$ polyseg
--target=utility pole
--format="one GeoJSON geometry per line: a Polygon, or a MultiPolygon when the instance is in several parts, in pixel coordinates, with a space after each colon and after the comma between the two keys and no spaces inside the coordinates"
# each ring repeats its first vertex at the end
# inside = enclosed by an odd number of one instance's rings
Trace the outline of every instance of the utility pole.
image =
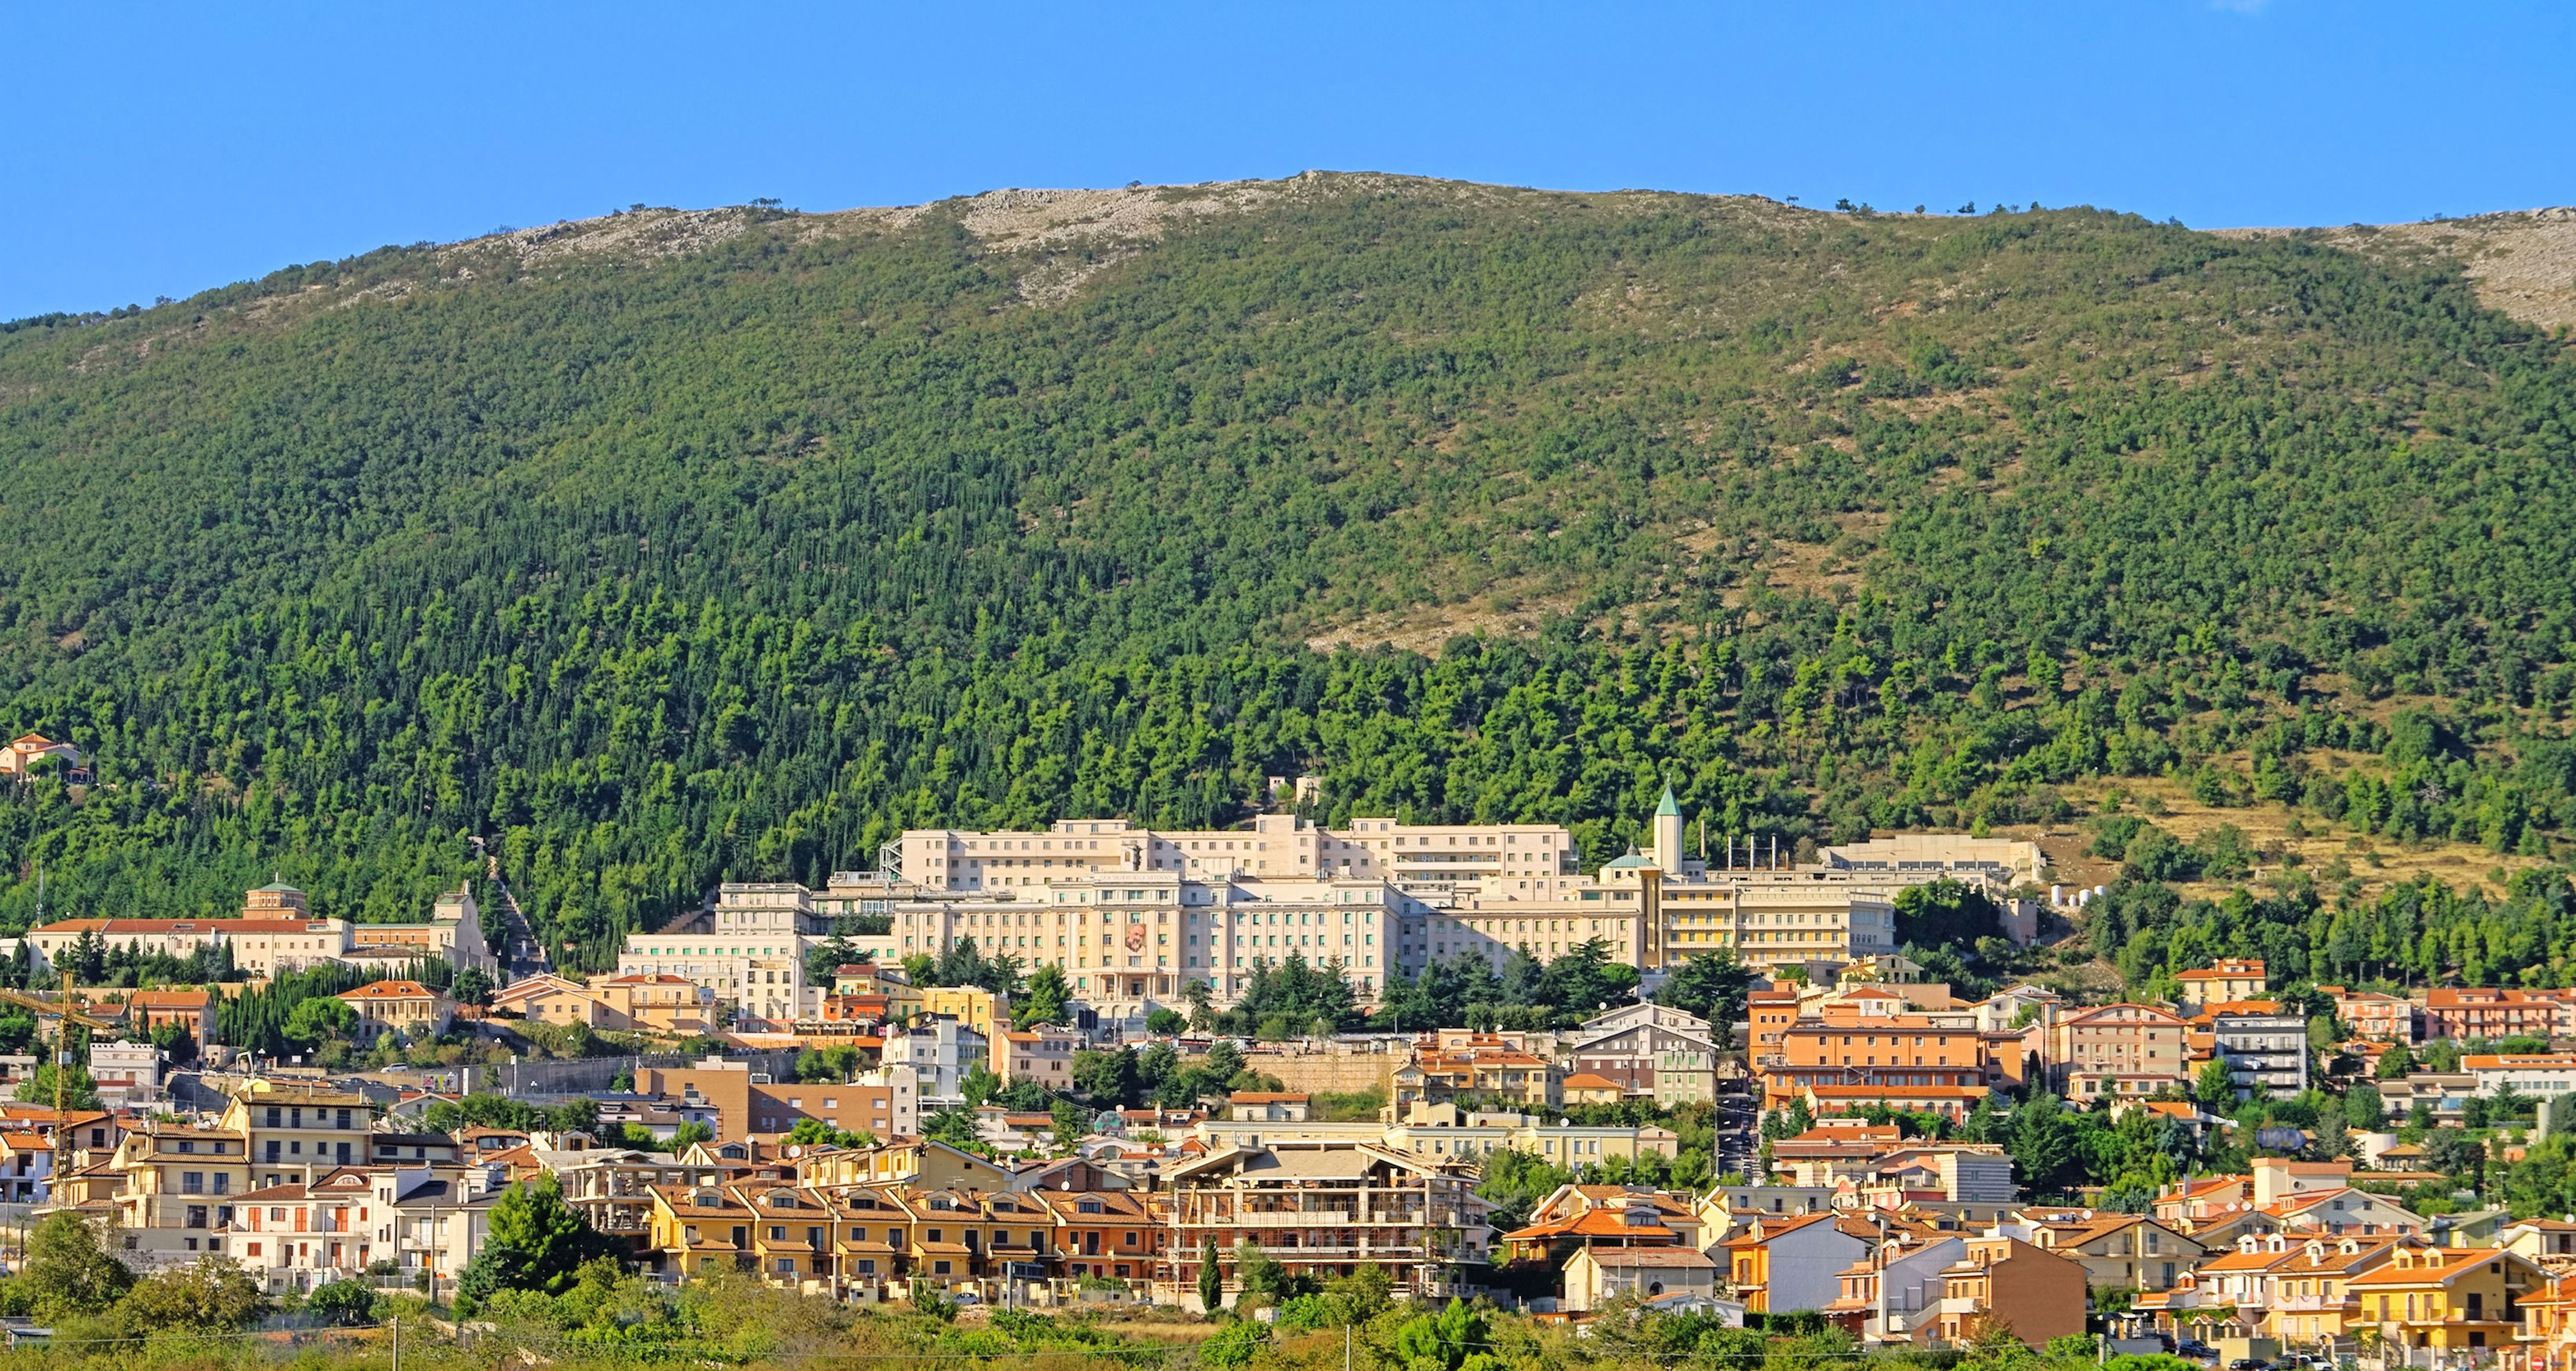
{"type": "Polygon", "coordinates": [[[388,1320],[391,1340],[391,1371],[400,1371],[400,1319],[396,1317],[388,1320]]]}
{"type": "Polygon", "coordinates": [[[1352,1325],[1346,1323],[1345,1330],[1345,1364],[1344,1371],[1353,1371],[1353,1330],[1352,1325]]]}

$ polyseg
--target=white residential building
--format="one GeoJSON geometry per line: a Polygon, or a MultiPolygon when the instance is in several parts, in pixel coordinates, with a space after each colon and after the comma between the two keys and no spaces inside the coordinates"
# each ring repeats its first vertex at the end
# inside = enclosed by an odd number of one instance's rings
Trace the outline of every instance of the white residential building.
{"type": "Polygon", "coordinates": [[[884,1049],[885,1069],[890,1076],[909,1068],[915,1081],[919,1105],[935,1108],[963,1102],[963,1079],[971,1069],[988,1064],[988,1041],[983,1035],[951,1018],[933,1016],[888,1034],[884,1049]]]}
{"type": "Polygon", "coordinates": [[[1838,1312],[1857,1309],[1865,1345],[1924,1342],[1923,1327],[1937,1322],[1946,1288],[1943,1272],[1966,1255],[1965,1243],[1957,1237],[1885,1242],[1839,1275],[1838,1312]]]}
{"type": "Polygon", "coordinates": [[[130,947],[186,958],[207,945],[227,945],[235,966],[256,977],[329,965],[351,965],[398,973],[414,960],[441,959],[460,969],[496,970],[497,962],[482,940],[479,915],[468,889],[441,896],[426,921],[413,923],[359,923],[312,916],[305,892],[278,882],[249,891],[240,916],[184,919],[77,919],[56,921],[31,930],[27,936],[40,970],[51,970],[85,936],[94,936],[109,949],[130,947]]]}
{"type": "Polygon", "coordinates": [[[2495,1095],[2507,1089],[2526,1097],[2550,1098],[2576,1090],[2576,1054],[2472,1054],[2461,1057],[2461,1070],[2473,1079],[2475,1094],[2495,1095]]]}
{"type": "Polygon", "coordinates": [[[116,1042],[94,1041],[90,1044],[88,1069],[96,1085],[102,1106],[109,1109],[143,1108],[161,1100],[162,1062],[160,1051],[150,1042],[116,1042]]]}
{"type": "Polygon", "coordinates": [[[1338,960],[1364,996],[1435,961],[1471,955],[1498,967],[1518,949],[1551,961],[1598,939],[1610,960],[1651,970],[1692,954],[1727,950],[1757,965],[1804,965],[1895,953],[1893,891],[1988,864],[1984,851],[1954,860],[1802,867],[1718,866],[1685,855],[1680,806],[1667,791],[1654,814],[1652,851],[1618,858],[1586,877],[1571,833],[1555,825],[1413,825],[1373,818],[1328,830],[1289,816],[1260,816],[1248,830],[1158,831],[1115,819],[1059,820],[1042,832],[909,831],[887,853],[901,868],[878,877],[920,888],[926,898],[888,901],[895,955],[935,953],[961,938],[1065,970],[1079,996],[1117,1018],[1204,981],[1220,1005],[1242,991],[1256,962],[1338,960]]]}
{"type": "Polygon", "coordinates": [[[1174,831],[1144,828],[1123,819],[1059,819],[1044,832],[906,831],[899,843],[902,876],[929,889],[954,892],[1037,889],[1064,878],[1160,873],[1206,880],[1242,878],[1388,880],[1407,886],[1445,886],[1460,880],[1553,878],[1578,874],[1578,853],[1571,833],[1557,825],[1410,825],[1391,819],[1358,819],[1349,830],[1323,829],[1290,815],[1258,816],[1249,830],[1174,831]]]}
{"type": "Polygon", "coordinates": [[[39,1205],[48,1202],[56,1154],[55,1144],[51,1135],[29,1130],[0,1130],[0,1204],[39,1205]]]}
{"type": "Polygon", "coordinates": [[[806,979],[806,939],[795,935],[747,932],[736,934],[631,934],[616,967],[620,975],[673,976],[710,990],[719,1004],[731,1005],[743,1018],[784,1025],[818,1013],[820,994],[806,979]]]}
{"type": "MultiPolygon", "coordinates": [[[[819,901],[816,893],[794,883],[727,883],[709,909],[673,922],[660,933],[631,933],[616,965],[619,975],[673,976],[699,986],[746,1019],[782,1027],[817,1016],[831,985],[807,979],[807,953],[830,936],[837,912],[857,912],[856,905],[876,913],[896,887],[872,888],[877,894],[864,900],[855,895],[857,875],[842,873],[819,901]]],[[[851,938],[858,954],[895,958],[892,939],[851,938]]]]}
{"type": "Polygon", "coordinates": [[[504,1191],[494,1184],[494,1173],[480,1166],[451,1168],[400,1168],[375,1172],[371,1179],[372,1203],[366,1216],[377,1224],[376,1249],[380,1256],[389,1254],[400,1268],[400,1279],[410,1283],[425,1270],[435,1283],[453,1283],[480,1250],[489,1229],[490,1210],[504,1191]]]}

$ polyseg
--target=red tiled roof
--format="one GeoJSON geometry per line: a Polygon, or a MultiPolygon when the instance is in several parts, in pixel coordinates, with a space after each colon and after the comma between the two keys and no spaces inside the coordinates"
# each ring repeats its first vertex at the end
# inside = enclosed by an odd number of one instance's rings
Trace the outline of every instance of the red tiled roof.
{"type": "Polygon", "coordinates": [[[2392,1263],[2352,1277],[2348,1285],[2402,1285],[2447,1281],[2487,1263],[2510,1257],[2517,1261],[2521,1259],[2499,1248],[2474,1249],[2428,1249],[2426,1255],[2437,1250],[2444,1259],[2437,1265],[2416,1264],[2402,1268],[2392,1263]]]}
{"type": "Polygon", "coordinates": [[[1662,1223],[1660,1212],[1650,1224],[1630,1224],[1625,1221],[1625,1211],[1603,1207],[1590,1210],[1572,1222],[1564,1231],[1587,1236],[1616,1236],[1641,1233],[1668,1234],[1672,1231],[1662,1223]]]}
{"type": "Polygon", "coordinates": [[[132,1007],[161,1008],[202,1008],[211,1005],[214,992],[203,989],[192,990],[139,990],[132,993],[127,1002],[132,1007]]]}
{"type": "Polygon", "coordinates": [[[127,934],[166,934],[177,931],[220,931],[230,936],[259,933],[298,933],[310,931],[323,921],[316,919],[250,918],[226,915],[187,919],[152,919],[106,918],[61,920],[32,930],[37,933],[69,933],[98,932],[102,937],[127,934]]]}
{"type": "Polygon", "coordinates": [[[369,1000],[427,998],[435,994],[426,987],[416,981],[384,981],[369,984],[341,994],[337,998],[345,1000],[369,1000]]]}

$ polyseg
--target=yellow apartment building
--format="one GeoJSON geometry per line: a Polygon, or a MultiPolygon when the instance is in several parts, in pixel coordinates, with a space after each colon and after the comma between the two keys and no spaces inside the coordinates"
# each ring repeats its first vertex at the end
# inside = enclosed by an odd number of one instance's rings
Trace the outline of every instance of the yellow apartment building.
{"type": "Polygon", "coordinates": [[[2521,1328],[2519,1302],[2542,1291],[2547,1277],[2535,1263],[2501,1248],[2468,1249],[2397,1246],[2388,1262],[2349,1278],[2345,1285],[2357,1302],[2356,1326],[2375,1328],[2388,1347],[2447,1352],[2513,1348],[2521,1328]]]}
{"type": "Polygon", "coordinates": [[[924,987],[919,992],[923,1012],[929,1015],[952,1018],[989,1039],[995,1036],[997,1019],[1001,1028],[1009,1028],[1010,1009],[1007,999],[981,987],[962,986],[958,987],[924,987]]]}

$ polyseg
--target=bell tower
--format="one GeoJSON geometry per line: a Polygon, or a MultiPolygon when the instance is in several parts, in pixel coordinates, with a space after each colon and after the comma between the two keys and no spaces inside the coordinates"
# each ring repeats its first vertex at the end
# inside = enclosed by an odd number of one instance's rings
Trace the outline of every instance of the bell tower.
{"type": "Polygon", "coordinates": [[[1681,872],[1683,832],[1682,815],[1671,787],[1667,783],[1652,817],[1652,855],[1654,863],[1668,878],[1677,878],[1681,872]]]}

